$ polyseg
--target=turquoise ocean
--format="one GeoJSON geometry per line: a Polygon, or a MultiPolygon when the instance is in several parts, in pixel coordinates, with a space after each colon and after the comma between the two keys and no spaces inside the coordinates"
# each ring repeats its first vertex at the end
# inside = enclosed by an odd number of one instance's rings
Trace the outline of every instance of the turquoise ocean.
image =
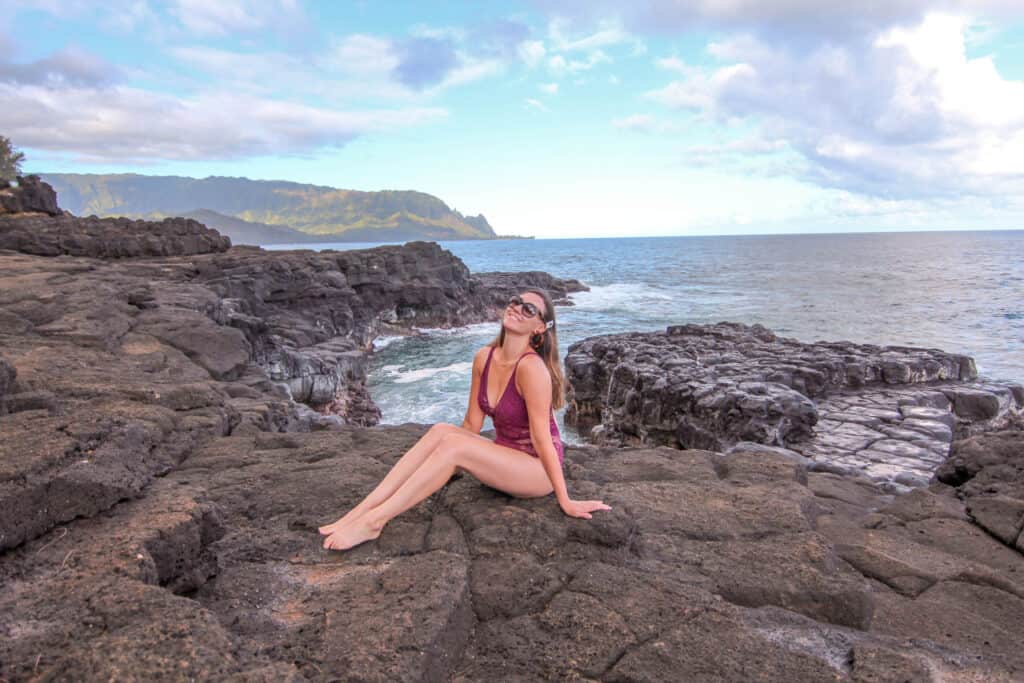
{"type": "MultiPolygon", "coordinates": [[[[1024,382],[1024,231],[928,232],[803,235],[514,240],[440,242],[474,272],[539,270],[584,282],[592,291],[572,295],[574,306],[557,308],[562,358],[570,344],[588,336],[620,332],[661,330],[672,324],[729,321],[764,325],[781,335],[805,341],[825,340],[932,347],[973,356],[983,377],[1024,382]]],[[[467,407],[473,352],[493,338],[499,328],[496,322],[449,330],[423,330],[415,337],[377,339],[369,379],[369,392],[381,408],[384,424],[460,422],[467,407]]],[[[333,243],[312,246],[319,249],[367,248],[371,244],[333,243]]],[[[312,248],[308,245],[272,245],[267,249],[312,248]]],[[[580,438],[570,430],[563,430],[569,443],[580,438]]]]}

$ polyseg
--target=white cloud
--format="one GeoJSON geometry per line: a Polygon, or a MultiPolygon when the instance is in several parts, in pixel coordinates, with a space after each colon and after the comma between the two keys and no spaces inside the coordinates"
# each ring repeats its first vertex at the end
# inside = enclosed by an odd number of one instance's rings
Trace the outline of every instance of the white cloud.
{"type": "Polygon", "coordinates": [[[549,108],[542,102],[534,98],[529,98],[525,100],[527,105],[538,110],[545,112],[550,112],[549,108]]]}
{"type": "Polygon", "coordinates": [[[289,0],[176,0],[169,10],[186,29],[198,35],[219,36],[256,31],[265,28],[292,22],[301,17],[302,13],[297,3],[289,0]]]}
{"type": "Polygon", "coordinates": [[[447,74],[440,84],[428,92],[432,94],[441,90],[466,84],[485,78],[493,77],[503,72],[505,68],[504,63],[499,60],[491,59],[481,60],[472,58],[467,55],[460,55],[461,64],[447,74]]]}
{"type": "Polygon", "coordinates": [[[112,11],[102,20],[104,26],[114,31],[129,32],[138,31],[141,27],[158,23],[159,18],[146,0],[131,0],[117,11],[112,11]]]}
{"type": "Polygon", "coordinates": [[[119,73],[119,69],[103,60],[79,48],[67,47],[33,62],[21,63],[8,61],[4,53],[13,54],[13,48],[5,50],[0,44],[0,80],[13,83],[45,85],[49,87],[59,88],[69,85],[98,85],[108,82],[119,73]]]}
{"type": "Polygon", "coordinates": [[[521,42],[518,48],[518,55],[528,67],[533,68],[542,62],[546,54],[546,50],[542,41],[531,40],[521,42]]]}
{"type": "Polygon", "coordinates": [[[357,75],[384,74],[391,72],[398,66],[399,59],[390,40],[366,34],[353,34],[337,39],[324,62],[336,70],[357,75]]]}
{"type": "Polygon", "coordinates": [[[543,83],[538,86],[540,90],[546,93],[551,94],[556,94],[559,89],[559,85],[555,81],[550,83],[543,83]]]}
{"type": "Polygon", "coordinates": [[[765,140],[783,140],[802,160],[800,173],[817,184],[885,197],[904,197],[1006,192],[1010,186],[1020,189],[1024,171],[1017,160],[1024,157],[1024,82],[1003,79],[989,57],[967,58],[964,45],[965,21],[957,17],[931,15],[913,28],[892,29],[846,45],[826,44],[803,51],[742,35],[713,45],[708,50],[719,59],[731,61],[716,68],[697,68],[662,59],[661,66],[677,71],[682,77],[647,95],[651,99],[720,122],[742,122],[759,127],[765,140]]]}
{"type": "Polygon", "coordinates": [[[555,55],[548,59],[548,68],[551,73],[557,76],[563,76],[567,74],[575,74],[589,70],[602,63],[612,63],[611,58],[600,49],[590,53],[585,60],[579,60],[575,59],[567,60],[563,55],[555,55]]]}
{"type": "Polygon", "coordinates": [[[9,105],[0,110],[0,127],[21,146],[69,154],[86,161],[149,162],[160,160],[231,159],[270,154],[281,155],[309,153],[324,147],[340,146],[361,135],[431,122],[447,115],[444,110],[433,108],[338,110],[226,92],[208,93],[182,98],[119,86],[106,88],[72,87],[57,90],[42,86],[1,83],[0,99],[9,105]]]}
{"type": "Polygon", "coordinates": [[[623,43],[630,40],[631,36],[614,23],[604,22],[595,32],[576,38],[570,38],[563,33],[563,23],[557,20],[549,22],[548,33],[555,51],[561,52],[584,51],[591,51],[601,48],[623,43]]]}
{"type": "MultiPolygon", "coordinates": [[[[278,98],[299,98],[311,96],[330,101],[345,102],[355,99],[380,98],[390,100],[414,100],[417,94],[394,79],[391,74],[398,62],[389,42],[368,36],[351,36],[335,44],[323,54],[312,58],[305,58],[283,52],[237,52],[202,46],[184,46],[170,49],[169,53],[180,62],[195,69],[222,89],[278,98]]],[[[210,87],[201,78],[190,83],[190,89],[210,87]]]]}
{"type": "Polygon", "coordinates": [[[820,39],[827,36],[831,40],[842,40],[850,36],[871,34],[898,24],[915,24],[932,12],[984,14],[1007,20],[1024,16],[1024,5],[1017,0],[889,0],[885,2],[823,2],[819,0],[781,0],[777,2],[758,0],[645,0],[641,2],[623,3],[619,0],[534,0],[541,8],[546,10],[561,32],[570,27],[603,26],[609,16],[618,17],[617,26],[633,34],[658,34],[674,36],[686,31],[715,30],[745,31],[771,37],[777,42],[795,42],[820,39]]]}

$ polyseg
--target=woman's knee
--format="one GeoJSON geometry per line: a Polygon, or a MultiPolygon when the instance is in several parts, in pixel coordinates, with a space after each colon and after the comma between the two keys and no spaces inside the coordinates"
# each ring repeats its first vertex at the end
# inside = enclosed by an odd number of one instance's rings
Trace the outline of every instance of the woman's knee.
{"type": "Polygon", "coordinates": [[[447,423],[436,423],[427,432],[439,438],[442,438],[447,435],[456,433],[460,430],[457,426],[447,423]]]}
{"type": "Polygon", "coordinates": [[[459,433],[460,430],[456,429],[455,431],[446,433],[442,436],[438,444],[431,454],[431,459],[442,459],[454,465],[458,465],[462,464],[463,456],[467,450],[468,442],[466,435],[459,433]]]}

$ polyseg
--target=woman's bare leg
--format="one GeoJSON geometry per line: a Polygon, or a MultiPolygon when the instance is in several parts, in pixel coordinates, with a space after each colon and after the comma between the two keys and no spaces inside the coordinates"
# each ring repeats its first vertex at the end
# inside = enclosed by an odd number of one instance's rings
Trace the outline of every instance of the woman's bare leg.
{"type": "Polygon", "coordinates": [[[536,497],[551,493],[552,485],[539,459],[470,434],[453,433],[443,437],[435,449],[395,492],[382,503],[369,509],[350,523],[331,534],[324,542],[324,548],[344,550],[379,536],[384,526],[394,517],[417,504],[442,487],[458,469],[467,471],[484,484],[518,497],[536,497]]]}
{"type": "Polygon", "coordinates": [[[404,454],[372,492],[344,516],[332,523],[319,528],[319,532],[324,535],[329,535],[366,511],[381,504],[398,489],[423,462],[432,450],[434,450],[445,435],[462,432],[468,435],[471,433],[455,425],[439,423],[432,426],[418,442],[404,454]]]}

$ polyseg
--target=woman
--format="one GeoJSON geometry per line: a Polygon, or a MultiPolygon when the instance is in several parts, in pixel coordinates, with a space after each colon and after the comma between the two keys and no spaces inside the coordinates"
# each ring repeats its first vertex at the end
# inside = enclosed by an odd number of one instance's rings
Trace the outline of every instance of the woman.
{"type": "Polygon", "coordinates": [[[576,501],[569,498],[562,470],[563,448],[552,411],[564,403],[561,372],[559,366],[554,307],[547,294],[539,290],[528,290],[510,300],[503,315],[501,331],[495,340],[475,354],[469,405],[462,425],[435,424],[399,461],[367,497],[338,521],[320,528],[326,549],[344,550],[378,537],[387,522],[443,487],[456,471],[468,472],[484,484],[516,497],[529,498],[554,494],[566,515],[590,519],[594,511],[611,509],[601,501],[576,501]],[[494,420],[496,435],[494,442],[479,435],[485,414],[494,420]]]}

